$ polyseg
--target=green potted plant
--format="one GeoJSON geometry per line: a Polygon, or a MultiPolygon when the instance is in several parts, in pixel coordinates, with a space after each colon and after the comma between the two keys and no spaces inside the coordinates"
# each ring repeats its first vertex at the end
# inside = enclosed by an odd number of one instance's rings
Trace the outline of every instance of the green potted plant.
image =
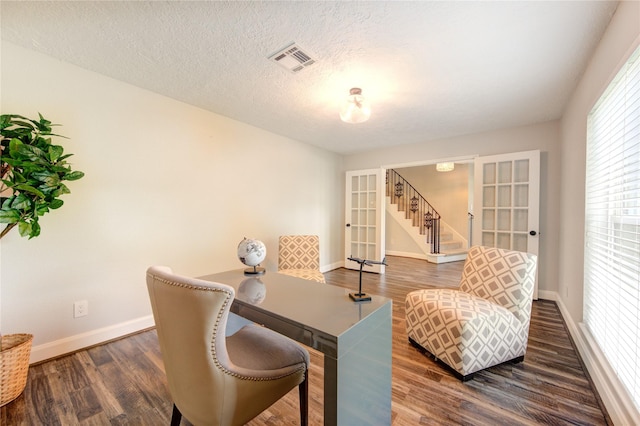
{"type": "MultiPolygon", "coordinates": [[[[73,154],[64,154],[63,146],[52,144],[51,136],[58,136],[52,133],[53,124],[39,113],[39,120],[34,120],[18,115],[0,115],[0,223],[6,224],[0,232],[0,239],[17,226],[20,235],[30,239],[40,235],[39,217],[62,206],[61,196],[71,192],[64,182],[83,178],[84,172],[73,171],[66,160],[73,154]]],[[[0,407],[18,397],[24,389],[26,383],[31,345],[33,336],[29,334],[15,334],[3,336],[0,333],[0,407]]]]}

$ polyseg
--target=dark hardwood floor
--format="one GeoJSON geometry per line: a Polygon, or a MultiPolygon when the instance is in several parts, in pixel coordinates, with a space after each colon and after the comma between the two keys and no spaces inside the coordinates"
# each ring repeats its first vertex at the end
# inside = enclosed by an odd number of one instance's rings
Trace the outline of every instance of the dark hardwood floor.
{"type": "MultiPolygon", "coordinates": [[[[363,291],[390,297],[394,302],[393,321],[392,422],[393,426],[410,425],[599,425],[611,424],[574,348],[555,302],[534,301],[528,350],[523,363],[498,366],[478,373],[472,381],[462,383],[453,377],[446,368],[421,353],[407,342],[404,318],[404,296],[411,290],[436,286],[457,287],[463,262],[437,265],[418,260],[389,256],[386,275],[368,273],[363,276],[363,291]]],[[[18,399],[0,409],[0,425],[169,425],[172,404],[164,376],[162,360],[154,330],[148,330],[125,338],[32,366],[25,391],[18,399]]],[[[298,425],[298,390],[294,390],[252,421],[248,425],[298,425]]],[[[310,425],[321,425],[323,421],[322,395],[323,381],[322,354],[311,349],[310,385],[310,425]]],[[[328,284],[357,289],[358,271],[338,269],[324,274],[328,284]]]]}

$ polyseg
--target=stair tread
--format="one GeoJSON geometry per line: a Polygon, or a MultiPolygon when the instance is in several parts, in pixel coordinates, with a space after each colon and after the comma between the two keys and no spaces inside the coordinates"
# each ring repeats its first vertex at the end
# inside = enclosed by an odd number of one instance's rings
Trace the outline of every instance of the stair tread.
{"type": "MultiPolygon", "coordinates": [[[[463,259],[468,251],[465,247],[465,244],[457,237],[455,233],[450,230],[447,225],[443,222],[440,231],[440,253],[435,255],[428,253],[428,243],[424,251],[427,257],[432,256],[432,259],[438,258],[437,262],[448,262],[463,259]],[[445,258],[453,258],[449,260],[445,260],[445,258]]],[[[387,206],[394,205],[397,207],[396,212],[396,220],[404,220],[406,225],[410,228],[414,229],[417,235],[421,235],[421,239],[426,235],[420,232],[420,227],[413,225],[414,220],[405,208],[401,208],[399,204],[393,203],[392,199],[387,196],[387,206]]],[[[408,232],[409,229],[404,230],[408,232]]]]}

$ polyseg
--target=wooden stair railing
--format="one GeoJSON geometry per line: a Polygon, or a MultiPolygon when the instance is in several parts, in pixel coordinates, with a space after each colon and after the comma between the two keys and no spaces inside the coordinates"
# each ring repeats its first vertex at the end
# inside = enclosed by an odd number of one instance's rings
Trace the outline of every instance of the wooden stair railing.
{"type": "Polygon", "coordinates": [[[420,234],[426,236],[426,241],[431,247],[431,254],[440,254],[440,226],[441,216],[415,188],[405,179],[393,169],[386,169],[386,195],[390,197],[391,203],[397,205],[399,211],[405,211],[405,218],[412,220],[412,225],[419,228],[420,234]]]}

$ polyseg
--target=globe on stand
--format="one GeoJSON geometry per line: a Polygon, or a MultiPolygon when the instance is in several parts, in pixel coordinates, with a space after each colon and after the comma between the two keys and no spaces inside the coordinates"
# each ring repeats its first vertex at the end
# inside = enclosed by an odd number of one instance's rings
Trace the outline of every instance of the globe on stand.
{"type": "Polygon", "coordinates": [[[257,267],[266,257],[266,247],[263,242],[253,239],[249,239],[245,237],[239,244],[237,250],[237,254],[240,261],[245,265],[251,267],[244,270],[244,273],[249,275],[264,274],[266,269],[257,267]]]}

